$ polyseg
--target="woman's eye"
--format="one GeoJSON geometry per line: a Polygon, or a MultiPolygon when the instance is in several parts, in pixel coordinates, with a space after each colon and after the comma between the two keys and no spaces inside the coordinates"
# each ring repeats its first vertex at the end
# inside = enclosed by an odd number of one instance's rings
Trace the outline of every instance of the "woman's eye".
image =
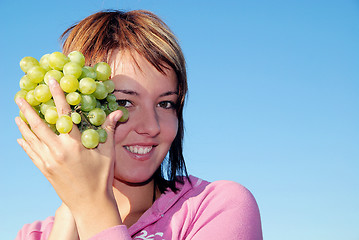
{"type": "Polygon", "coordinates": [[[125,107],[129,107],[133,104],[128,100],[123,99],[119,99],[115,101],[117,102],[119,106],[125,107]]]}
{"type": "Polygon", "coordinates": [[[163,101],[159,103],[158,106],[165,109],[175,109],[175,103],[171,101],[163,101]]]}

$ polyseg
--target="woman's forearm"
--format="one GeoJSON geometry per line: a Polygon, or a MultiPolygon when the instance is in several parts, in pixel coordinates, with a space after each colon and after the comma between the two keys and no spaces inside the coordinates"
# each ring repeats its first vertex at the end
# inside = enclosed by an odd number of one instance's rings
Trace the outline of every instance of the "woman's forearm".
{"type": "Polygon", "coordinates": [[[79,240],[76,224],[71,212],[69,208],[63,203],[56,211],[54,224],[50,235],[48,240],[60,240],[58,239],[67,240],[79,240]]]}

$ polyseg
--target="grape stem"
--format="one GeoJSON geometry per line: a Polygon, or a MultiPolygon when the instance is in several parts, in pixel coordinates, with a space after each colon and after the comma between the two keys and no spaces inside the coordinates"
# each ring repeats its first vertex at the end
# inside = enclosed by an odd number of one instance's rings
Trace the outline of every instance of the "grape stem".
{"type": "Polygon", "coordinates": [[[79,105],[77,105],[74,109],[75,112],[79,113],[81,117],[84,121],[81,120],[80,125],[79,123],[80,127],[79,125],[80,132],[84,132],[82,131],[86,129],[86,126],[88,129],[88,127],[93,129],[96,130],[97,128],[92,125],[89,120],[87,115],[79,109],[82,107],[79,105]]]}

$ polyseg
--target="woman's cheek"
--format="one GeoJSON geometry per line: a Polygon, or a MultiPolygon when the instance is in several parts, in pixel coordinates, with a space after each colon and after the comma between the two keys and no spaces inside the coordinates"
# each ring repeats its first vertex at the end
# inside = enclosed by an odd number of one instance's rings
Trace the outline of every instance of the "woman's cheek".
{"type": "Polygon", "coordinates": [[[166,139],[167,139],[172,142],[176,136],[178,131],[178,120],[176,116],[171,117],[173,118],[168,118],[166,122],[161,129],[165,130],[164,132],[166,132],[166,139]],[[166,127],[166,130],[165,129],[166,127]]]}

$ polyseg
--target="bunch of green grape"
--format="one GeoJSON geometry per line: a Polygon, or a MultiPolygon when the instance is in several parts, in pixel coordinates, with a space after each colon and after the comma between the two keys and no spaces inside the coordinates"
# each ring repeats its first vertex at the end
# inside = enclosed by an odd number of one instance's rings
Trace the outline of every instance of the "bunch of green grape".
{"type": "MultiPolygon", "coordinates": [[[[85,57],[80,51],[73,51],[66,56],[60,52],[54,52],[50,54],[46,54],[41,57],[40,61],[30,56],[24,57],[20,62],[20,67],[25,74],[20,80],[19,84],[21,90],[15,94],[15,98],[20,97],[24,98],[35,110],[38,114],[56,134],[67,133],[71,131],[73,124],[77,125],[82,134],[81,139],[82,144],[87,148],[96,148],[98,144],[106,141],[107,137],[107,133],[101,126],[105,121],[107,115],[116,110],[120,110],[124,113],[119,122],[125,122],[128,118],[128,112],[126,108],[119,106],[113,93],[115,87],[114,82],[110,80],[111,70],[110,65],[104,62],[99,62],[92,67],[85,65],[85,57]],[[59,117],[48,84],[50,78],[57,80],[61,88],[64,92],[66,96],[66,100],[71,107],[71,111],[68,115],[64,115],[59,117]]],[[[20,110],[19,116],[27,123],[28,122],[20,110]]]]}

